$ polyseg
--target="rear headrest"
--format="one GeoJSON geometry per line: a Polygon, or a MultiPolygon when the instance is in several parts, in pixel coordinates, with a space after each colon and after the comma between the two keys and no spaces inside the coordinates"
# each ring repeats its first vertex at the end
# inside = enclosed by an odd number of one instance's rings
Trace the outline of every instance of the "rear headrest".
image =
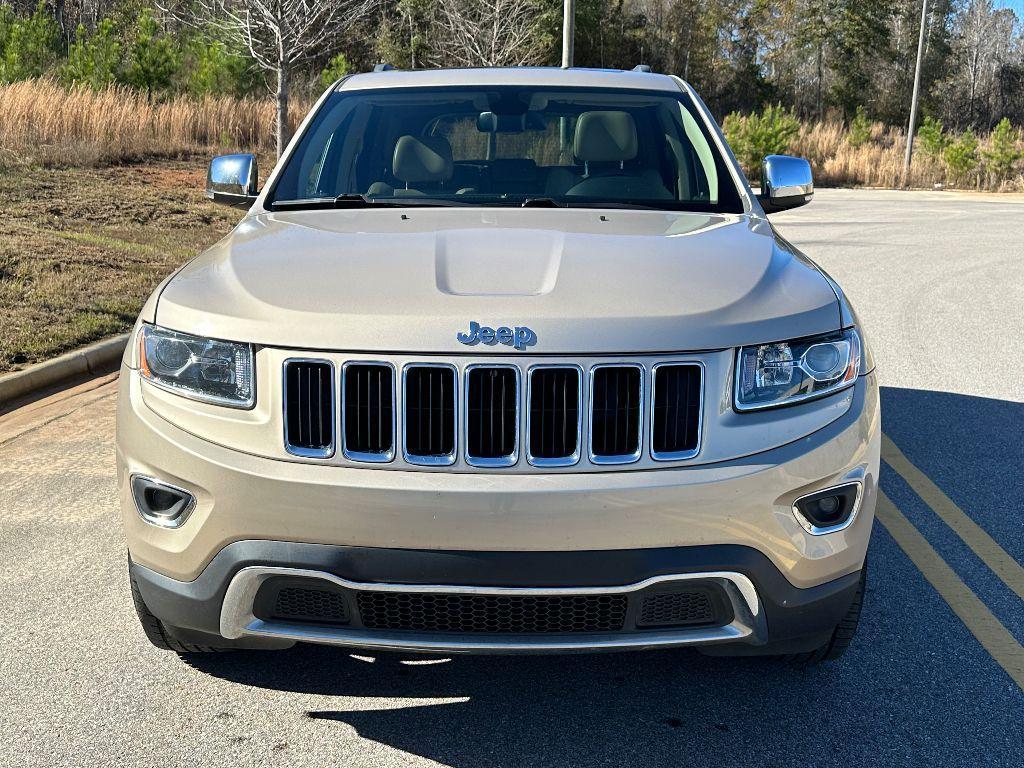
{"type": "Polygon", "coordinates": [[[622,111],[590,111],[580,115],[577,122],[574,144],[574,153],[579,160],[586,162],[619,162],[631,160],[636,156],[638,148],[636,126],[632,116],[622,111]]]}
{"type": "Polygon", "coordinates": [[[393,158],[393,173],[396,178],[408,183],[428,181],[445,181],[453,176],[453,156],[451,146],[445,138],[437,136],[430,137],[426,136],[416,137],[409,135],[400,136],[396,143],[393,158]]]}

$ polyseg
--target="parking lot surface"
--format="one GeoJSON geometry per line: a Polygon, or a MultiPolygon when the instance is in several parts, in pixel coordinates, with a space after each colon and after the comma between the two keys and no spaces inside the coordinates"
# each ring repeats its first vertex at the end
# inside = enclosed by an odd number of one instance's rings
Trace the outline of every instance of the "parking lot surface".
{"type": "Polygon", "coordinates": [[[440,659],[393,655],[352,655],[339,649],[306,647],[273,654],[239,653],[186,661],[147,645],[131,608],[114,480],[114,380],[109,376],[0,417],[0,685],[0,764],[15,766],[202,766],[237,765],[510,767],[515,766],[1020,766],[1024,760],[1024,472],[1024,386],[1020,347],[1024,331],[1024,198],[977,195],[824,190],[810,206],[774,217],[780,231],[836,277],[853,300],[875,351],[883,395],[883,492],[873,538],[865,613],[852,650],[839,662],[805,670],[767,659],[712,659],[689,651],[547,657],[460,657],[440,659]]]}

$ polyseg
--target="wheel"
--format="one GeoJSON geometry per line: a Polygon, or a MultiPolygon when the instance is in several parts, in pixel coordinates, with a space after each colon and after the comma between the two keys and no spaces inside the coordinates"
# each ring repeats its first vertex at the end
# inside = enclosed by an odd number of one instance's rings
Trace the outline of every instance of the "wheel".
{"type": "Polygon", "coordinates": [[[214,644],[198,644],[184,641],[177,636],[174,628],[167,625],[150,612],[143,599],[138,587],[136,580],[129,567],[130,584],[134,606],[145,635],[152,645],[163,650],[169,650],[181,654],[212,653],[230,650],[228,646],[219,647],[214,644]]]}
{"type": "Polygon", "coordinates": [[[818,648],[807,653],[795,654],[790,657],[795,663],[803,665],[811,665],[826,661],[832,661],[840,658],[851,644],[857,630],[862,609],[866,582],[867,566],[865,561],[854,597],[846,614],[836,627],[828,641],[818,648]]]}

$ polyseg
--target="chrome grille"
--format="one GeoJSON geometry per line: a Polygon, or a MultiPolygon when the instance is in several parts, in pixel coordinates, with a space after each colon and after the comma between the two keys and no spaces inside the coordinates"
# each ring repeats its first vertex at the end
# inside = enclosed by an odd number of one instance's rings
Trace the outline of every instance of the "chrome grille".
{"type": "Polygon", "coordinates": [[[358,461],[390,461],[394,456],[394,370],[390,364],[367,363],[347,363],[343,369],[343,445],[345,456],[358,461]]]}
{"type": "Polygon", "coordinates": [[[591,441],[590,446],[591,460],[597,463],[628,463],[639,459],[641,452],[640,439],[643,410],[643,368],[636,365],[603,365],[593,368],[591,384],[591,441]]]}
{"type": "Polygon", "coordinates": [[[565,466],[575,464],[579,459],[579,444],[581,428],[581,370],[575,366],[539,366],[531,369],[529,375],[529,405],[527,434],[528,444],[528,459],[534,466],[565,466]]]}
{"type": "Polygon", "coordinates": [[[456,372],[454,367],[424,364],[405,366],[403,387],[405,437],[403,449],[407,461],[420,464],[452,464],[456,458],[456,372]]]}
{"type": "Polygon", "coordinates": [[[327,460],[333,464],[386,464],[471,471],[502,467],[509,471],[554,470],[597,471],[615,465],[645,468],[693,459],[702,451],[702,414],[707,362],[702,358],[643,357],[636,360],[586,360],[485,358],[458,364],[398,356],[388,359],[348,359],[337,353],[323,353],[323,358],[279,358],[284,367],[283,415],[284,449],[292,455],[327,460]]]}
{"type": "Polygon", "coordinates": [[[700,366],[692,364],[662,364],[654,367],[652,388],[653,408],[651,446],[652,456],[659,460],[676,460],[692,456],[697,450],[700,431],[702,403],[702,371],[700,366]]]}
{"type": "Polygon", "coordinates": [[[285,445],[288,452],[302,457],[325,458],[334,454],[334,368],[330,362],[321,360],[291,359],[284,363],[284,403],[285,445]]]}
{"type": "Polygon", "coordinates": [[[518,369],[512,366],[469,366],[466,375],[466,461],[476,466],[506,466],[515,463],[518,458],[518,426],[519,398],[518,369]]]}

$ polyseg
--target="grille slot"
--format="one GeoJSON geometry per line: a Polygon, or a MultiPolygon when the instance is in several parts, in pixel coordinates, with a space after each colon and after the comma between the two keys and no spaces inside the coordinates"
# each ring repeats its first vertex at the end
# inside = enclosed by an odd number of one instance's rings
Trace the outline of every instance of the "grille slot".
{"type": "Polygon", "coordinates": [[[655,367],[653,381],[653,398],[651,449],[653,458],[663,460],[676,460],[695,455],[699,447],[702,403],[702,368],[697,364],[663,364],[655,367]]]}
{"type": "Polygon", "coordinates": [[[544,596],[376,592],[362,591],[357,593],[357,603],[362,624],[369,629],[433,632],[514,634],[602,632],[623,630],[628,598],[624,595],[566,595],[544,596]]]}
{"type": "Polygon", "coordinates": [[[364,461],[390,461],[394,455],[394,372],[390,365],[353,363],[345,366],[343,370],[344,403],[343,407],[344,453],[347,458],[364,461]]]}
{"type": "Polygon", "coordinates": [[[528,432],[529,448],[528,456],[530,463],[541,466],[571,465],[578,461],[579,453],[581,373],[576,367],[546,367],[530,370],[529,428],[528,432]]]}
{"type": "Polygon", "coordinates": [[[722,623],[709,593],[703,588],[669,593],[657,593],[644,597],[637,622],[637,627],[657,627],[702,625],[722,623]]]}
{"type": "Polygon", "coordinates": [[[506,366],[496,367],[472,366],[467,369],[466,408],[466,435],[467,439],[466,458],[469,463],[484,466],[502,466],[514,464],[518,457],[518,418],[519,402],[518,369],[506,366]]]}
{"type": "Polygon", "coordinates": [[[279,591],[274,605],[273,616],[279,619],[341,624],[350,622],[345,597],[340,593],[326,590],[297,587],[286,587],[279,591]]]}
{"type": "Polygon", "coordinates": [[[285,364],[284,376],[285,384],[284,400],[285,414],[285,445],[288,452],[299,456],[325,458],[334,454],[334,370],[331,362],[312,360],[287,360],[285,364]]]}
{"type": "Polygon", "coordinates": [[[640,456],[640,424],[642,416],[642,368],[634,365],[607,365],[594,368],[592,375],[591,403],[592,407],[590,436],[591,458],[596,463],[626,463],[638,460],[640,456]]]}
{"type": "Polygon", "coordinates": [[[456,423],[455,402],[456,376],[454,368],[446,366],[410,365],[405,368],[403,393],[404,411],[404,439],[403,450],[408,461],[420,464],[451,464],[455,461],[456,439],[456,423]]]}

